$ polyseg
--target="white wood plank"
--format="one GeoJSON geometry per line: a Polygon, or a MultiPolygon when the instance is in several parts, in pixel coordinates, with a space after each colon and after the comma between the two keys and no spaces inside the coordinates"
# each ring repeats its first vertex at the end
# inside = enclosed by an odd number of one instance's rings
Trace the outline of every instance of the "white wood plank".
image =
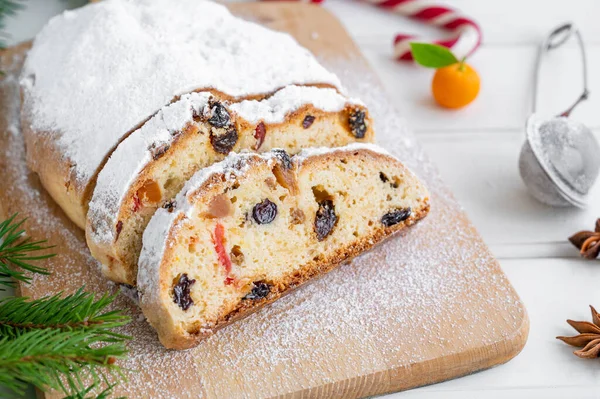
{"type": "MultiPolygon", "coordinates": [[[[588,209],[582,210],[571,208],[552,208],[539,203],[529,195],[518,171],[518,159],[523,139],[522,132],[503,132],[495,133],[451,134],[447,133],[431,134],[421,134],[421,143],[437,165],[444,180],[450,187],[486,241],[493,248],[502,250],[502,246],[534,244],[533,250],[540,243],[565,243],[566,238],[577,231],[593,227],[593,223],[600,214],[600,183],[595,185],[592,200],[588,209]]],[[[541,256],[549,254],[545,251],[539,254],[528,252],[528,256],[541,256]]],[[[577,256],[576,249],[571,249],[572,256],[577,256]]]]}
{"type": "Polygon", "coordinates": [[[600,292],[597,288],[597,283],[600,279],[600,269],[595,262],[578,260],[548,259],[546,260],[506,260],[501,262],[503,268],[512,283],[524,302],[530,316],[531,328],[528,342],[521,354],[507,364],[482,372],[459,379],[415,390],[408,394],[393,394],[388,398],[455,398],[478,397],[504,398],[509,396],[519,398],[546,397],[560,398],[565,397],[598,397],[594,390],[598,390],[600,370],[599,361],[579,359],[572,354],[573,348],[555,339],[556,335],[572,335],[577,333],[564,322],[568,318],[579,320],[590,320],[589,304],[600,306],[600,292]]]}
{"type": "MultiPolygon", "coordinates": [[[[457,131],[491,129],[522,129],[531,110],[531,105],[534,63],[537,52],[537,46],[484,46],[475,54],[470,62],[480,73],[482,84],[478,98],[466,108],[458,110],[448,110],[437,106],[433,100],[430,87],[433,71],[410,64],[398,62],[392,59],[390,47],[386,44],[359,39],[361,49],[384,83],[388,94],[416,131],[437,131],[448,130],[457,131]]],[[[581,67],[577,48],[569,47],[550,55],[542,70],[539,110],[548,116],[562,113],[582,92],[581,67]]],[[[590,99],[577,108],[572,117],[592,127],[600,127],[600,115],[597,111],[600,107],[600,78],[594,71],[600,70],[600,45],[588,46],[590,99]]]]}
{"type": "MultiPolygon", "coordinates": [[[[572,0],[567,3],[555,0],[508,0],[498,1],[466,0],[430,0],[429,2],[437,5],[444,4],[456,9],[479,23],[483,30],[483,40],[485,44],[509,44],[537,43],[546,32],[554,26],[568,20],[576,23],[590,42],[600,43],[600,27],[595,18],[600,12],[600,3],[596,0],[572,0]]],[[[327,0],[324,5],[336,14],[355,38],[377,37],[390,43],[396,33],[411,33],[430,38],[442,36],[446,33],[412,21],[407,18],[382,10],[362,2],[343,0],[327,0]]]]}

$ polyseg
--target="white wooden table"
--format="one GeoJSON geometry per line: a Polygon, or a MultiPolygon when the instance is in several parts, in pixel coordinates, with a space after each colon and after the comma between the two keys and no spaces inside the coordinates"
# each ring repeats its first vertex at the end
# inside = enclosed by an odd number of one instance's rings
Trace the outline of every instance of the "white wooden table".
{"type": "MultiPolygon", "coordinates": [[[[448,382],[387,396],[391,398],[462,398],[475,397],[498,398],[600,398],[600,360],[583,360],[572,355],[572,348],[556,340],[555,336],[573,333],[564,320],[568,318],[586,320],[590,318],[588,304],[600,305],[600,261],[583,261],[565,239],[574,232],[592,227],[600,212],[600,183],[596,186],[592,205],[586,210],[548,208],[530,198],[518,174],[517,161],[523,138],[523,126],[529,111],[533,64],[538,44],[548,30],[567,19],[578,24],[588,45],[591,98],[572,115],[591,127],[600,138],[600,1],[596,0],[437,0],[459,9],[479,22],[484,31],[484,44],[470,62],[481,73],[482,89],[476,102],[466,109],[454,112],[442,110],[434,105],[428,92],[432,71],[394,61],[391,56],[391,40],[396,32],[412,32],[432,37],[441,33],[398,16],[386,13],[366,4],[347,0],[327,0],[325,6],[339,17],[385,83],[391,97],[408,121],[421,142],[491,248],[526,305],[531,321],[529,341],[522,353],[508,364],[477,374],[448,382]]],[[[559,112],[575,99],[580,89],[580,71],[577,47],[571,46],[555,56],[544,72],[544,83],[554,82],[553,90],[542,91],[542,107],[559,112]]],[[[68,3],[63,0],[29,0],[27,9],[8,21],[7,30],[13,35],[12,42],[30,39],[51,15],[58,13],[68,3]]]]}

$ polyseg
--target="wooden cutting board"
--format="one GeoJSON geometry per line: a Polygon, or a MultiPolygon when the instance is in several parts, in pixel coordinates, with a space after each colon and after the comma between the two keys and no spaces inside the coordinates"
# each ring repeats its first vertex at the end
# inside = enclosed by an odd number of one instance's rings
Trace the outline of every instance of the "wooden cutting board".
{"type": "MultiPolygon", "coordinates": [[[[385,96],[381,85],[340,23],[323,8],[305,4],[253,3],[230,5],[234,13],[276,29],[289,32],[318,56],[325,65],[339,75],[351,94],[359,96],[367,103],[375,119],[379,143],[400,158],[428,183],[432,196],[432,210],[427,219],[413,229],[390,240],[363,256],[242,321],[220,331],[193,350],[178,352],[163,349],[133,302],[124,295],[119,296],[115,306],[126,309],[134,321],[122,331],[133,336],[129,357],[121,366],[137,371],[129,373],[129,381],[120,385],[114,394],[132,398],[195,397],[227,398],[282,397],[361,397],[412,388],[461,376],[506,362],[520,352],[527,338],[529,322],[523,305],[497,263],[452,195],[440,181],[437,173],[385,96]]],[[[42,188],[36,176],[28,171],[24,162],[24,147],[18,124],[19,91],[16,78],[28,44],[5,50],[0,56],[1,67],[6,74],[0,84],[0,171],[3,183],[0,192],[0,213],[28,215],[27,232],[35,238],[47,238],[59,255],[47,262],[52,276],[36,276],[32,284],[18,287],[20,294],[36,298],[62,291],[73,292],[82,285],[94,292],[116,292],[119,288],[102,278],[85,245],[84,234],[70,222],[42,188]]],[[[41,394],[45,398],[61,398],[59,393],[41,394]]]]}

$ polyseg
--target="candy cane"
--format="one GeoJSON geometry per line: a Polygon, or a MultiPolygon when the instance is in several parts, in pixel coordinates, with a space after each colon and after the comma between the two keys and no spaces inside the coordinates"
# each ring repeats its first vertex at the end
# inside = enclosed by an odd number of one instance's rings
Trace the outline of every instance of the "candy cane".
{"type": "MultiPolygon", "coordinates": [[[[478,24],[469,18],[462,16],[454,10],[443,6],[433,6],[430,1],[418,0],[364,0],[386,10],[400,14],[430,25],[442,28],[451,32],[451,36],[441,40],[436,40],[432,42],[452,49],[455,54],[459,58],[470,55],[481,45],[481,30],[478,24]]],[[[399,60],[413,60],[410,48],[410,41],[421,41],[416,36],[407,34],[397,34],[394,40],[394,57],[399,60]]],[[[305,2],[320,3],[325,0],[299,0],[305,2]]]]}
{"type": "MultiPolygon", "coordinates": [[[[472,20],[461,15],[454,10],[443,6],[435,6],[422,0],[368,0],[369,2],[382,8],[411,18],[425,23],[451,31],[452,35],[447,39],[432,41],[434,43],[448,47],[453,49],[454,53],[460,58],[472,54],[481,43],[481,31],[479,25],[472,20]]],[[[403,60],[412,60],[412,56],[409,45],[411,41],[419,41],[414,35],[400,34],[395,36],[394,45],[394,54],[396,59],[403,60]]]]}

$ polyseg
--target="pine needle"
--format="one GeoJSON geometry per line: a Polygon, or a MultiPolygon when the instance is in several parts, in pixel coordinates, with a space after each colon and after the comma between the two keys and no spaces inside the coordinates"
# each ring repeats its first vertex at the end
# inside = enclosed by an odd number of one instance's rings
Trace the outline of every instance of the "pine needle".
{"type": "Polygon", "coordinates": [[[124,356],[127,352],[125,345],[121,342],[106,343],[114,340],[113,336],[100,334],[92,334],[88,331],[69,331],[54,329],[29,330],[14,338],[6,337],[0,339],[0,385],[7,387],[18,394],[22,394],[26,388],[26,384],[32,384],[43,390],[53,389],[62,391],[67,395],[83,391],[87,388],[84,380],[92,378],[95,383],[124,379],[121,369],[115,363],[116,359],[124,356]]]}
{"type": "Polygon", "coordinates": [[[0,299],[0,336],[14,337],[28,330],[37,329],[52,328],[69,331],[81,330],[96,334],[103,334],[111,338],[111,342],[131,338],[117,333],[110,330],[128,323],[130,319],[119,310],[105,311],[106,307],[113,302],[116,296],[103,295],[99,300],[94,300],[94,294],[84,292],[84,286],[74,294],[62,298],[60,294],[35,300],[22,297],[13,297],[0,299]]]}
{"type": "MultiPolygon", "coordinates": [[[[22,226],[26,219],[16,221],[17,215],[16,213],[8,219],[0,223],[0,286],[9,287],[15,287],[15,280],[27,283],[31,282],[31,277],[27,273],[49,274],[46,268],[30,263],[50,258],[56,254],[38,254],[53,247],[44,245],[47,241],[33,241],[30,237],[26,237],[22,226]]],[[[0,291],[5,290],[0,287],[0,291]]]]}

